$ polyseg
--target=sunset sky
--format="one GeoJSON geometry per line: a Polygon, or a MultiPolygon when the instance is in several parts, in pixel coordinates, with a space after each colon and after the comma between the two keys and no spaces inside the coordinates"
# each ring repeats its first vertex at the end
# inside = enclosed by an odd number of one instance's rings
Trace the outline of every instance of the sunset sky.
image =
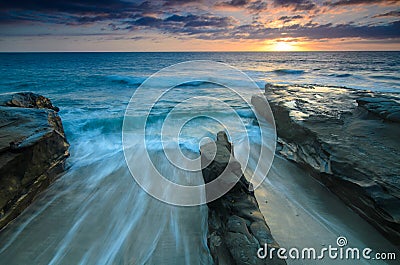
{"type": "Polygon", "coordinates": [[[124,0],[0,0],[0,51],[297,51],[320,50],[400,50],[400,0],[249,0],[174,0],[170,1],[160,0],[156,1],[124,0]]]}

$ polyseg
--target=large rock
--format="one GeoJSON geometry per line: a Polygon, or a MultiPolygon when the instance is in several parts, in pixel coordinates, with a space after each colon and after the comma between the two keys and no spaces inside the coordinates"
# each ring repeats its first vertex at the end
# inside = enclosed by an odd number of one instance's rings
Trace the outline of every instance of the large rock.
{"type": "Polygon", "coordinates": [[[216,180],[218,181],[217,190],[205,188],[207,197],[212,197],[222,188],[231,187],[227,193],[218,199],[208,203],[208,245],[214,261],[215,265],[232,265],[236,264],[240,265],[267,264],[286,264],[286,262],[274,255],[273,259],[261,259],[257,257],[257,252],[259,248],[268,244],[268,248],[279,248],[278,243],[274,239],[269,228],[264,219],[259,209],[258,204],[249,183],[243,174],[240,164],[233,156],[232,146],[224,132],[219,132],[217,136],[217,142],[202,145],[200,149],[201,153],[203,172],[203,177],[206,183],[216,180]]]}
{"type": "MultiPolygon", "coordinates": [[[[296,86],[266,86],[265,93],[274,115],[277,128],[278,140],[277,152],[289,159],[298,163],[309,169],[313,176],[322,182],[356,212],[367,220],[396,245],[400,247],[400,143],[399,139],[400,131],[400,125],[396,119],[400,104],[398,99],[392,95],[359,91],[342,88],[337,88],[310,86],[306,87],[296,86]]],[[[258,95],[251,99],[257,110],[258,101],[262,100],[263,95],[258,95]]]]}
{"type": "Polygon", "coordinates": [[[17,216],[28,206],[38,193],[46,188],[57,176],[63,170],[65,159],[69,156],[68,149],[69,145],[66,139],[60,117],[57,115],[58,108],[53,106],[50,100],[42,96],[32,93],[17,93],[13,94],[6,94],[0,95],[0,229],[17,216]]]}

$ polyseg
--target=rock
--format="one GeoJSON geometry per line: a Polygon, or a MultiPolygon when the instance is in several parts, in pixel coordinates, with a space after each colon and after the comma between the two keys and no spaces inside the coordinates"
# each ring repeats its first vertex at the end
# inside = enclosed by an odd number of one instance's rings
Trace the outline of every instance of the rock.
{"type": "Polygon", "coordinates": [[[387,114],[386,119],[391,121],[400,123],[400,111],[395,111],[397,112],[392,112],[387,114]]]}
{"type": "Polygon", "coordinates": [[[356,99],[357,104],[370,112],[380,117],[385,120],[395,122],[400,122],[400,103],[388,98],[382,97],[365,97],[356,99]]]}
{"type": "Polygon", "coordinates": [[[30,92],[22,92],[20,93],[16,93],[3,95],[3,97],[1,100],[3,103],[0,102],[1,105],[6,105],[12,107],[30,108],[47,109],[51,109],[57,112],[59,111],[59,108],[52,105],[51,100],[43,96],[30,92]]]}
{"type": "Polygon", "coordinates": [[[33,201],[36,195],[50,185],[63,170],[65,159],[69,156],[68,149],[69,145],[65,137],[61,120],[57,113],[58,108],[53,106],[49,99],[33,93],[19,93],[15,94],[4,94],[0,96],[0,229],[17,216],[33,201]]]}
{"type": "MultiPolygon", "coordinates": [[[[278,259],[275,255],[272,259],[261,259],[257,257],[257,253],[258,249],[266,244],[271,247],[279,248],[279,246],[273,237],[259,209],[258,204],[249,183],[242,172],[240,164],[232,155],[233,148],[224,132],[218,132],[216,142],[202,145],[200,149],[203,168],[203,177],[206,184],[220,178],[223,188],[235,181],[227,193],[218,199],[208,203],[209,210],[208,217],[208,245],[215,264],[244,264],[248,265],[253,264],[287,264],[284,260],[278,259]]],[[[207,198],[214,195],[215,190],[210,190],[206,188],[206,194],[207,198]]]]}
{"type": "MultiPolygon", "coordinates": [[[[385,236],[395,244],[400,247],[400,142],[397,138],[400,134],[400,123],[394,122],[398,117],[399,99],[392,95],[352,90],[352,89],[311,86],[306,87],[296,86],[277,87],[269,86],[265,93],[274,114],[278,137],[277,153],[303,166],[316,178],[325,185],[356,212],[374,226],[385,236]]],[[[257,110],[257,103],[263,95],[259,95],[251,99],[257,110]]]]}

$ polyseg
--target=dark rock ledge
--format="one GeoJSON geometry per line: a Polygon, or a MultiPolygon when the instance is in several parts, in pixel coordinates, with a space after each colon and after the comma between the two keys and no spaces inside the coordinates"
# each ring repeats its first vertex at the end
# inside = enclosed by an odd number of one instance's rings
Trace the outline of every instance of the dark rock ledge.
{"type": "MultiPolygon", "coordinates": [[[[201,153],[202,165],[208,165],[203,170],[203,177],[206,184],[221,176],[218,180],[221,187],[239,179],[238,183],[223,196],[212,202],[208,203],[208,245],[215,264],[217,265],[254,264],[287,264],[284,260],[280,259],[274,255],[273,259],[261,259],[257,257],[257,253],[258,249],[268,243],[268,248],[279,248],[278,244],[271,235],[271,232],[260,211],[255,197],[253,193],[249,191],[249,184],[242,172],[240,164],[232,155],[232,146],[224,132],[218,132],[216,143],[209,143],[201,146],[201,153]],[[215,158],[213,155],[216,146],[215,158]]],[[[220,189],[214,190],[206,189],[207,198],[220,189]]]]}
{"type": "MultiPolygon", "coordinates": [[[[398,247],[400,246],[400,125],[399,121],[400,107],[400,100],[395,95],[339,88],[311,86],[306,87],[296,86],[271,86],[266,86],[265,93],[274,115],[278,137],[277,153],[305,167],[311,174],[325,185],[357,213],[374,226],[398,247]]],[[[252,101],[256,109],[259,101],[263,95],[253,96],[252,101]]]]}
{"type": "Polygon", "coordinates": [[[69,154],[68,149],[69,145],[65,137],[61,120],[57,113],[59,109],[53,105],[48,98],[32,93],[26,92],[22,93],[4,94],[0,95],[0,230],[23,211],[34,199],[37,194],[49,186],[64,169],[64,163],[69,154]]]}

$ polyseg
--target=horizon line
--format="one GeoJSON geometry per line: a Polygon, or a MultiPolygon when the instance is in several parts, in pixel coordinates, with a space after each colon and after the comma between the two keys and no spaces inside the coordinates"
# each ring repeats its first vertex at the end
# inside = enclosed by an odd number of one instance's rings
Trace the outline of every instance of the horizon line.
{"type": "Polygon", "coordinates": [[[243,51],[0,51],[1,54],[10,53],[297,53],[318,52],[400,52],[400,50],[325,50],[291,51],[251,51],[245,50],[243,51]]]}

